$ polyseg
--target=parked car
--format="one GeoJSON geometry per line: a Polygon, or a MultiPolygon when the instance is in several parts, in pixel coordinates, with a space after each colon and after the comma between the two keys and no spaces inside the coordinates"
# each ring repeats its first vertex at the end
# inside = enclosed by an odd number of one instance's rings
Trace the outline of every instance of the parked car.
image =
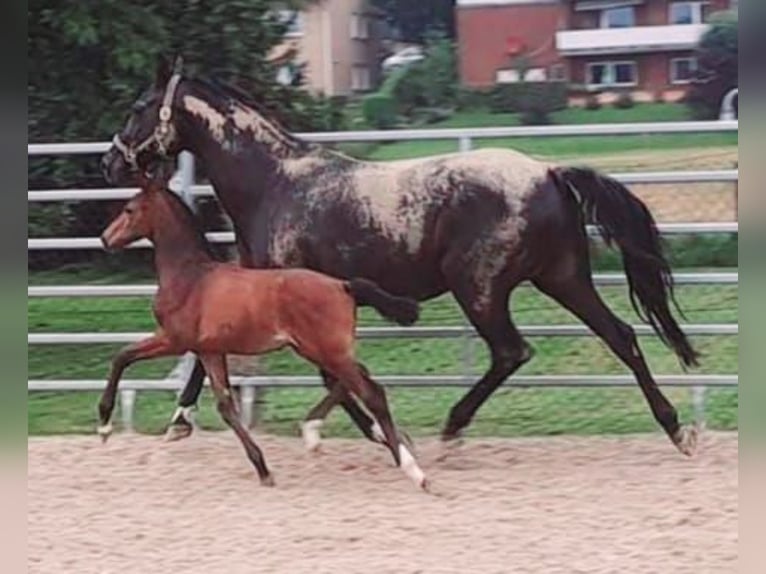
{"type": "Polygon", "coordinates": [[[416,46],[412,46],[403,49],[384,59],[382,63],[382,67],[384,71],[389,71],[423,60],[425,56],[421,47],[416,46]]]}

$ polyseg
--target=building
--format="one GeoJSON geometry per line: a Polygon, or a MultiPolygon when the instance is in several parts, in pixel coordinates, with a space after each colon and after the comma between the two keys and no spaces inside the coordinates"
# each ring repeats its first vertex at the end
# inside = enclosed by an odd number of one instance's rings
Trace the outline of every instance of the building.
{"type": "Polygon", "coordinates": [[[381,17],[368,0],[319,0],[309,4],[304,11],[282,10],[280,15],[289,25],[284,42],[274,48],[269,56],[272,61],[285,64],[279,70],[278,80],[289,84],[294,74],[290,61],[302,65],[305,85],[309,90],[330,96],[345,95],[369,90],[377,86],[381,56],[381,17]]]}
{"type": "Polygon", "coordinates": [[[587,93],[596,93],[603,100],[613,99],[617,93],[629,91],[637,101],[652,101],[659,97],[666,101],[674,101],[684,97],[696,66],[693,50],[708,27],[707,21],[713,12],[737,7],[734,0],[683,1],[665,0],[457,0],[456,15],[461,79],[466,86],[478,88],[490,87],[498,83],[519,81],[520,70],[526,70],[525,79],[541,81],[567,80],[572,88],[573,103],[581,103],[587,93]]]}

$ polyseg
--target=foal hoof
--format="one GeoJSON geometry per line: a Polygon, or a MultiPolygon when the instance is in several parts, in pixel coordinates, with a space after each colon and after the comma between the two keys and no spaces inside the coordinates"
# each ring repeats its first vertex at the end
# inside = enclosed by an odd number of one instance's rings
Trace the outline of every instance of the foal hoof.
{"type": "Polygon", "coordinates": [[[111,422],[101,425],[97,426],[97,433],[101,438],[102,444],[106,443],[113,431],[113,427],[111,422]]]}
{"type": "Polygon", "coordinates": [[[275,482],[272,474],[267,475],[267,476],[260,478],[260,482],[262,486],[269,487],[274,487],[276,483],[275,482]]]}
{"type": "Polygon", "coordinates": [[[164,436],[165,442],[172,442],[188,438],[192,434],[193,428],[191,424],[185,423],[176,423],[169,425],[164,436]]]}
{"type": "Polygon", "coordinates": [[[687,456],[692,457],[695,453],[697,448],[700,429],[699,425],[688,426],[681,426],[671,439],[680,452],[687,456]]]}

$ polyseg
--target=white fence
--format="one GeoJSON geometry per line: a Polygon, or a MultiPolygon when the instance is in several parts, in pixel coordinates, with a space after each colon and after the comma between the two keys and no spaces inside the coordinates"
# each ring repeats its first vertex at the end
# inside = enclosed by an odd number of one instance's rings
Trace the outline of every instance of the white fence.
{"type": "MultiPolygon", "coordinates": [[[[464,129],[407,130],[297,134],[306,140],[325,143],[369,142],[413,140],[456,140],[458,150],[470,150],[474,140],[483,138],[661,134],[734,132],[738,130],[738,121],[709,122],[654,123],[464,129]]],[[[156,290],[155,285],[69,285],[65,286],[28,286],[28,297],[150,297],[156,290]]],[[[726,182],[737,183],[738,170],[712,171],[677,171],[610,174],[626,184],[672,184],[726,182]]],[[[578,375],[514,376],[506,384],[521,387],[580,386],[589,387],[634,385],[633,377],[624,375],[582,376],[578,375]]],[[[477,334],[468,325],[450,327],[360,328],[360,338],[464,338],[468,341],[477,334]]],[[[102,189],[28,190],[28,202],[116,200],[129,198],[138,190],[133,188],[102,189]]],[[[127,343],[141,338],[145,333],[93,333],[28,333],[28,345],[127,343]]],[[[704,388],[714,386],[737,386],[738,375],[658,375],[657,380],[660,385],[693,387],[696,415],[702,419],[704,406],[704,388]]],[[[233,383],[242,387],[242,411],[246,417],[254,398],[254,388],[273,386],[314,386],[320,384],[318,377],[263,377],[233,378],[233,383]]],[[[179,390],[184,381],[174,378],[161,380],[123,380],[120,398],[124,425],[130,429],[135,392],[139,390],[179,390]]],[[[405,386],[465,386],[476,382],[467,363],[464,376],[400,376],[378,377],[383,384],[405,386]]],[[[109,143],[28,144],[28,156],[48,156],[101,154],[111,147],[109,143]]],[[[92,237],[28,238],[28,250],[63,249],[101,249],[100,239],[92,237]]],[[[105,384],[103,380],[29,380],[28,391],[68,391],[101,390],[105,384]]],[[[662,234],[717,233],[738,233],[738,223],[689,223],[659,225],[662,234]]],[[[676,275],[677,284],[738,284],[738,272],[718,272],[714,273],[681,273],[676,275]]],[[[528,336],[592,336],[584,325],[521,326],[521,331],[528,336]]],[[[697,336],[724,335],[737,336],[738,324],[699,324],[683,326],[689,334],[697,336]]],[[[182,192],[187,197],[213,195],[212,187],[204,185],[186,185],[182,192]]],[[[623,274],[599,274],[594,278],[599,285],[625,284],[623,274]]],[[[229,232],[209,233],[208,238],[214,242],[233,242],[233,234],[229,232]]],[[[636,333],[642,336],[653,334],[647,325],[635,325],[636,333]]],[[[181,173],[183,182],[193,182],[193,172],[181,173]]],[[[147,242],[136,242],[135,248],[148,248],[147,242]]],[[[193,168],[193,162],[187,161],[182,164],[193,168]]]]}

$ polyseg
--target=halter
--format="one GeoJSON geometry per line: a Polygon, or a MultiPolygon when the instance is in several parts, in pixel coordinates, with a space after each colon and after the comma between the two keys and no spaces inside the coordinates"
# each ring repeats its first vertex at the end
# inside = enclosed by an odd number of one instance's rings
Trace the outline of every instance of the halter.
{"type": "Polygon", "coordinates": [[[159,110],[159,123],[148,137],[138,144],[126,144],[122,139],[119,134],[115,134],[112,142],[116,149],[119,150],[125,160],[135,172],[139,170],[137,162],[138,155],[153,145],[157,146],[157,150],[162,157],[167,157],[169,148],[175,136],[175,129],[171,122],[172,116],[172,105],[177,87],[182,76],[176,72],[171,78],[167,84],[163,99],[162,105],[159,110]]]}

